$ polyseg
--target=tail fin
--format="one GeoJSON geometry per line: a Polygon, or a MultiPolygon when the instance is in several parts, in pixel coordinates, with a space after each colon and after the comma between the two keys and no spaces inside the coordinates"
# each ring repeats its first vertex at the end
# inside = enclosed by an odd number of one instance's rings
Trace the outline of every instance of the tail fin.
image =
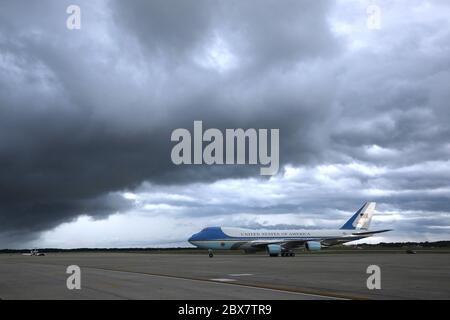
{"type": "Polygon", "coordinates": [[[376,204],[376,202],[367,202],[339,229],[362,229],[366,230],[369,228],[372,217],[376,204]]]}

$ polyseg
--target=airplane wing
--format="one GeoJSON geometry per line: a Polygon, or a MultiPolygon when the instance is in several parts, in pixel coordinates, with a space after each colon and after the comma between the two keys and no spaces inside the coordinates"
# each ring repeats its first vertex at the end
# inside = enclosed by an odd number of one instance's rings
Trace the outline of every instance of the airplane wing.
{"type": "Polygon", "coordinates": [[[371,231],[363,232],[358,232],[352,234],[354,235],[368,235],[382,233],[390,231],[392,231],[392,229],[386,229],[384,230],[371,231]]]}
{"type": "Polygon", "coordinates": [[[286,249],[293,249],[304,245],[307,241],[305,240],[293,240],[289,241],[285,241],[281,246],[286,249]]]}
{"type": "MultiPolygon", "coordinates": [[[[269,245],[274,244],[280,245],[283,249],[289,250],[304,246],[306,242],[311,241],[315,241],[320,242],[322,247],[326,247],[355,240],[355,238],[351,238],[347,239],[343,238],[317,238],[313,239],[297,240],[279,239],[261,240],[250,241],[250,247],[262,249],[265,248],[269,245]]],[[[363,237],[385,232],[391,231],[389,228],[384,230],[376,230],[372,231],[356,232],[352,233],[353,236],[361,236],[363,237]]]]}
{"type": "Polygon", "coordinates": [[[262,248],[267,246],[268,245],[273,244],[277,244],[282,246],[283,248],[290,249],[298,247],[304,245],[307,240],[293,240],[279,239],[276,239],[272,240],[262,240],[252,241],[250,245],[255,248],[262,248]]]}
{"type": "Polygon", "coordinates": [[[274,239],[276,240],[260,240],[252,241],[250,242],[250,246],[256,248],[261,248],[271,244],[281,244],[285,242],[285,240],[278,240],[274,239]]]}

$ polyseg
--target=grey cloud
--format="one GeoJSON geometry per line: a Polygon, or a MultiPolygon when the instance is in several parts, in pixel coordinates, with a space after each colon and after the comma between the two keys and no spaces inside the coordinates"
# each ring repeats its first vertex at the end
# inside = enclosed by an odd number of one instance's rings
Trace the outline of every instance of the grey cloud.
{"type": "Polygon", "coordinates": [[[240,68],[247,66],[258,67],[258,71],[264,72],[284,62],[289,69],[292,62],[320,56],[327,56],[334,51],[337,44],[327,26],[326,17],[332,4],[326,1],[304,1],[286,0],[282,3],[273,0],[261,1],[254,0],[246,1],[182,1],[156,1],[134,0],[132,5],[119,1],[112,2],[117,22],[136,36],[140,44],[154,57],[170,58],[169,64],[186,64],[198,50],[211,44],[218,36],[229,44],[231,51],[236,53],[242,61],[240,68]]]}
{"type": "MultiPolygon", "coordinates": [[[[432,160],[444,161],[449,158],[448,99],[449,55],[448,32],[439,32],[429,44],[425,39],[444,22],[429,24],[413,23],[414,33],[380,31],[375,40],[385,44],[385,50],[371,52],[369,48],[352,53],[330,29],[329,18],[335,7],[328,1],[181,1],[135,1],[75,2],[82,7],[82,30],[69,32],[65,27],[65,8],[74,1],[45,2],[3,1],[0,10],[0,232],[26,237],[72,219],[81,214],[103,217],[109,213],[128,210],[132,205],[114,192],[138,189],[147,180],[156,191],[165,186],[203,182],[208,183],[225,178],[244,178],[258,175],[257,167],[175,167],[170,160],[170,133],[175,127],[191,128],[194,120],[203,120],[205,127],[228,128],[281,128],[280,163],[313,170],[320,164],[344,164],[354,161],[391,168],[402,168],[432,160]],[[218,37],[236,61],[228,70],[217,70],[201,64],[218,37]],[[389,151],[384,153],[367,152],[374,145],[389,151]]],[[[215,206],[197,204],[196,213],[207,216],[211,209],[222,214],[231,214],[249,210],[255,213],[318,212],[325,208],[347,209],[358,205],[365,194],[343,189],[328,193],[328,201],[320,205],[313,192],[321,184],[315,181],[296,201],[276,202],[254,207],[223,203],[215,206]]],[[[348,180],[354,179],[366,187],[373,182],[386,189],[431,190],[445,186],[449,167],[444,165],[441,173],[428,174],[421,169],[412,173],[394,172],[392,176],[368,177],[348,171],[348,180]]],[[[446,209],[447,196],[424,194],[420,197],[416,194],[376,198],[406,208],[416,206],[424,210],[446,209]]]]}

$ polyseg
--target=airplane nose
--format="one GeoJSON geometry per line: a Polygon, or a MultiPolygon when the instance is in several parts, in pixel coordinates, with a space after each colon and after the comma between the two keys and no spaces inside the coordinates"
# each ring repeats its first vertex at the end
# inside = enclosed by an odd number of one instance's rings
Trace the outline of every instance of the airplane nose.
{"type": "Polygon", "coordinates": [[[195,241],[198,235],[198,233],[194,234],[188,239],[189,244],[190,242],[192,245],[194,240],[195,241]]]}

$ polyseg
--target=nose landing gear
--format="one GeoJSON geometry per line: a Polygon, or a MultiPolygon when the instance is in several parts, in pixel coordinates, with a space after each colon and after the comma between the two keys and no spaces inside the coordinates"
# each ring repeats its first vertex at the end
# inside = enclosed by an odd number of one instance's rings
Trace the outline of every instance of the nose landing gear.
{"type": "Polygon", "coordinates": [[[212,249],[208,249],[208,252],[209,258],[213,258],[214,255],[212,249]]]}

